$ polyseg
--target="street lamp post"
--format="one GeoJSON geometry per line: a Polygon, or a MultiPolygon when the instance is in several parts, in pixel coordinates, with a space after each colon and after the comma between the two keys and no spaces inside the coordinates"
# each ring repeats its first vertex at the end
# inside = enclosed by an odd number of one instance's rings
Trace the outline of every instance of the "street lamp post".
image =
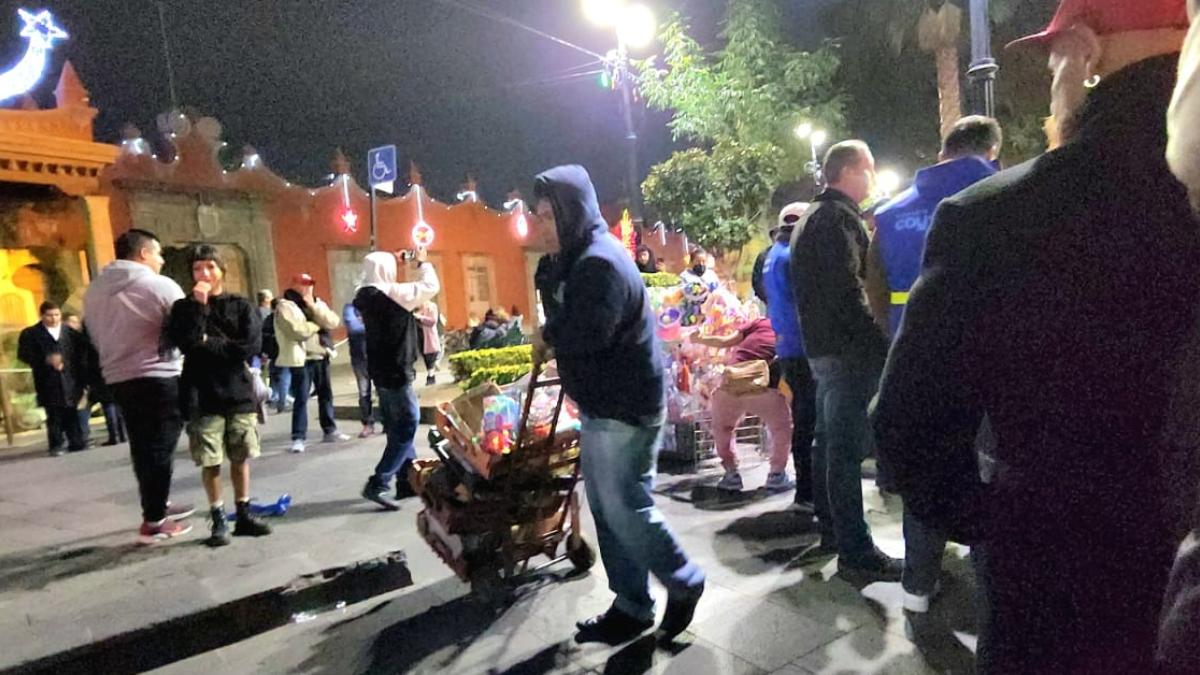
{"type": "Polygon", "coordinates": [[[981,113],[991,117],[995,117],[995,96],[994,91],[995,79],[999,66],[991,54],[991,37],[989,13],[989,0],[970,0],[970,22],[972,59],[968,72],[970,79],[981,87],[981,113]]]}
{"type": "Polygon", "coordinates": [[[818,189],[822,188],[823,180],[821,168],[821,163],[818,156],[819,147],[823,145],[827,138],[826,132],[819,129],[814,129],[811,123],[805,122],[798,125],[795,130],[795,134],[799,139],[807,141],[810,147],[811,157],[810,161],[804,167],[812,176],[815,184],[818,189]]]}
{"type": "Polygon", "coordinates": [[[625,5],[624,0],[584,0],[583,5],[584,12],[592,22],[602,26],[615,28],[618,48],[608,56],[616,84],[620,91],[620,107],[625,130],[627,162],[627,185],[631,216],[636,223],[642,223],[643,219],[637,153],[638,139],[633,119],[633,74],[630,66],[629,49],[647,46],[653,41],[656,28],[655,17],[650,9],[640,4],[625,5]]]}

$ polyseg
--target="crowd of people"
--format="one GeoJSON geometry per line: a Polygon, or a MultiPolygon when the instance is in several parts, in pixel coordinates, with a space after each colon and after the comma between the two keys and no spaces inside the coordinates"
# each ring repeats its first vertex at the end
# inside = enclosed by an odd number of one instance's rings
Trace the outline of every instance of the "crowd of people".
{"type": "MultiPolygon", "coordinates": [[[[997,121],[976,115],[959,120],[944,138],[938,164],[918,171],[910,188],[883,204],[875,204],[875,163],[869,145],[852,139],[831,146],[822,164],[825,187],[811,202],[784,206],[755,269],[754,289],[767,311],[730,334],[694,338],[726,353],[728,369],[760,384],[717,391],[710,404],[723,491],[744,489],[732,432],[743,415],[756,414],[769,429],[767,490],[794,492],[792,511],[817,526],[816,553],[838,557],[838,571],[867,580],[900,581],[909,615],[927,613],[938,592],[946,542],[969,545],[979,584],[979,671],[986,673],[1148,673],[1164,668],[1193,673],[1199,666],[1196,519],[1200,389],[1200,242],[1195,107],[1200,35],[1191,35],[1182,68],[1177,68],[1188,22],[1183,0],[1063,2],[1048,30],[1028,39],[1049,52],[1054,149],[1033,161],[1001,172],[997,160],[1004,139],[997,121]],[[878,487],[904,498],[904,561],[878,549],[864,515],[862,463],[875,454],[878,487]]],[[[43,304],[40,323],[21,333],[19,355],[32,367],[52,453],[86,447],[79,404],[92,387],[111,404],[110,441],[127,432],[142,504],[141,538],[149,542],[185,535],[192,507],[169,502],[174,448],[184,430],[209,502],[212,546],[230,543],[220,470],[228,459],[235,500],[233,536],[266,536],[271,530],[249,510],[250,460],[259,455],[258,412],[265,401],[292,414],[291,452],[306,450],[309,400],[315,391],[323,442],[347,441],[334,420],[330,371],[334,330],[346,324],[365,438],[380,424],[388,442],[361,495],[389,511],[412,493],[403,477],[413,461],[418,420],[415,364],[423,359],[431,382],[440,351],[437,273],[418,250],[414,282],[396,280],[407,257],[379,251],[365,256],[362,285],[340,316],[315,296],[312,276],[298,274],[279,300],[263,291],[255,303],[224,288],[225,265],[214,247],[199,244],[189,254],[194,285],[188,293],[163,275],[159,240],[144,230],[129,230],[116,241],[117,261],[107,266],[86,291],[83,332],[67,326],[57,305],[43,304]],[[256,372],[267,365],[270,392],[256,372]]],[[[581,412],[581,460],[587,496],[614,602],[603,614],[579,622],[578,640],[621,644],[653,627],[652,575],[668,590],[661,632],[670,639],[686,629],[705,590],[705,572],[688,556],[655,505],[651,491],[665,418],[664,353],[642,275],[663,270],[648,247],[631,256],[608,231],[586,169],[564,165],[536,176],[536,217],[556,236],[535,277],[547,321],[533,336],[535,362],[555,358],[562,385],[581,412]]],[[[491,310],[471,336],[472,347],[499,346],[521,320],[491,310]]],[[[717,285],[712,256],[693,247],[683,284],[717,285]]]]}

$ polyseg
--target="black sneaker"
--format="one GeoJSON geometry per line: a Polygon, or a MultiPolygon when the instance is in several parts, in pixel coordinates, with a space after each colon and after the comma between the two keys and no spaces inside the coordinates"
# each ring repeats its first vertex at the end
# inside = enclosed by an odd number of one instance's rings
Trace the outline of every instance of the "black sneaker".
{"type": "Polygon", "coordinates": [[[878,581],[900,581],[903,570],[903,561],[889,556],[876,548],[867,557],[860,559],[839,559],[839,571],[872,578],[878,581]]]}
{"type": "Polygon", "coordinates": [[[269,525],[251,515],[248,503],[242,502],[237,504],[237,515],[235,525],[233,532],[233,536],[245,536],[256,537],[269,535],[272,530],[269,525]]]}
{"type": "Polygon", "coordinates": [[[210,547],[219,547],[228,545],[231,541],[225,512],[223,508],[214,508],[210,510],[211,526],[211,534],[205,543],[210,547]]]}
{"type": "Polygon", "coordinates": [[[66,455],[67,451],[61,447],[49,449],[48,454],[52,457],[61,457],[66,455]]]}
{"type": "Polygon", "coordinates": [[[613,607],[603,614],[577,623],[578,632],[575,637],[575,641],[580,644],[589,643],[601,643],[614,646],[627,642],[636,638],[653,626],[653,620],[641,621],[613,607]]]}
{"type": "Polygon", "coordinates": [[[395,499],[398,501],[418,496],[408,480],[409,471],[411,467],[411,463],[405,463],[401,470],[397,473],[396,480],[395,499]]]}
{"type": "Polygon", "coordinates": [[[699,585],[689,589],[669,593],[667,604],[662,622],[659,628],[665,640],[671,641],[686,629],[693,619],[696,607],[705,589],[703,580],[699,585]]]}
{"type": "MultiPolygon", "coordinates": [[[[388,496],[388,487],[379,482],[372,476],[367,482],[361,493],[364,498],[376,503],[385,509],[391,511],[397,511],[401,507],[388,496]]],[[[401,488],[398,484],[397,491],[401,488]]]]}

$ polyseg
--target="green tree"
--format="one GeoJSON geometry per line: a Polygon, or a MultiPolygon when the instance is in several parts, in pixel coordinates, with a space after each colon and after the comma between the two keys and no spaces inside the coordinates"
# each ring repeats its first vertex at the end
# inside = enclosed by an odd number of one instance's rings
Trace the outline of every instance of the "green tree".
{"type": "Polygon", "coordinates": [[[661,29],[662,56],[637,63],[640,92],[650,107],[673,112],[669,126],[675,139],[694,145],[653,168],[643,187],[646,203],[663,219],[684,229],[692,240],[718,251],[740,248],[751,238],[753,225],[763,217],[775,186],[803,176],[809,148],[792,136],[794,127],[805,120],[836,133],[842,129],[846,102],[833,83],[840,59],[830,44],[813,51],[800,50],[783,38],[779,0],[730,0],[718,50],[707,50],[689,34],[689,24],[676,14],[661,29]]]}

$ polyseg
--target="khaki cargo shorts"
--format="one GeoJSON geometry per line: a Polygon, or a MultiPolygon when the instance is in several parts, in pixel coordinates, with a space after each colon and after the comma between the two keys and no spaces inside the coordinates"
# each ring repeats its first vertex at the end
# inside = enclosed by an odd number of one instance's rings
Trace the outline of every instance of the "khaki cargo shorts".
{"type": "Polygon", "coordinates": [[[257,427],[257,416],[254,412],[240,414],[202,416],[191,420],[187,427],[190,451],[195,464],[202,467],[214,467],[223,465],[226,456],[233,462],[241,462],[260,455],[259,433],[257,427]]]}

